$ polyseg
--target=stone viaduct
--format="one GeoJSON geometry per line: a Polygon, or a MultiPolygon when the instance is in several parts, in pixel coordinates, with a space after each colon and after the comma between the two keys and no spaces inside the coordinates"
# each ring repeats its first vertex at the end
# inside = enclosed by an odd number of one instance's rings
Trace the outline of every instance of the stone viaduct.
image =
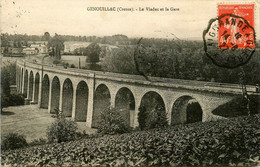
{"type": "MultiPolygon", "coordinates": [[[[152,81],[145,80],[142,76],[112,73],[86,70],[71,68],[66,69],[60,66],[44,65],[26,61],[17,61],[16,78],[18,92],[24,94],[27,100],[31,103],[37,104],[41,108],[46,108],[50,114],[56,109],[63,111],[66,116],[76,121],[84,121],[88,127],[96,127],[100,118],[100,111],[110,107],[118,108],[124,112],[127,122],[133,127],[138,127],[138,116],[139,108],[144,101],[155,104],[160,101],[166,113],[169,124],[187,123],[187,114],[186,109],[188,104],[192,101],[198,102],[201,108],[201,121],[208,121],[217,119],[220,117],[211,113],[216,107],[229,101],[242,92],[236,87],[228,87],[210,86],[207,82],[160,78],[151,78],[152,81]]],[[[152,106],[147,110],[154,110],[152,106]]]]}

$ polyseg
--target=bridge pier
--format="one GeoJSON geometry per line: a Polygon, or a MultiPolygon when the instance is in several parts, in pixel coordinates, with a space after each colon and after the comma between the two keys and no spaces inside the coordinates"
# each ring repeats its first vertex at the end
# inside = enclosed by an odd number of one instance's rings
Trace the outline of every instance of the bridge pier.
{"type": "Polygon", "coordinates": [[[36,92],[35,88],[36,90],[35,86],[36,88],[36,83],[35,82],[36,78],[35,76],[33,80],[33,83],[32,87],[33,85],[32,92],[32,96],[31,103],[35,103],[35,90],[36,92]]]}
{"type": "Polygon", "coordinates": [[[115,101],[116,97],[115,93],[111,93],[111,105],[110,103],[111,107],[110,105],[111,108],[115,108],[115,101]]]}
{"type": "Polygon", "coordinates": [[[136,94],[135,101],[135,105],[136,103],[135,110],[133,116],[133,126],[131,127],[136,128],[139,126],[138,120],[139,106],[141,105],[141,101],[142,97],[141,97],[137,95],[136,94]]]}
{"type": "Polygon", "coordinates": [[[20,81],[20,71],[18,66],[16,66],[16,88],[18,93],[19,93],[20,81]]]}
{"type": "Polygon", "coordinates": [[[50,79],[49,84],[49,96],[48,109],[48,113],[51,113],[51,109],[52,95],[52,79],[50,79]]]}
{"type": "Polygon", "coordinates": [[[19,91],[19,75],[18,66],[16,66],[16,83],[17,87],[16,85],[16,91],[19,92],[18,89],[19,91]]]}
{"type": "Polygon", "coordinates": [[[90,79],[88,83],[89,83],[88,88],[89,88],[88,103],[87,117],[86,120],[86,126],[90,128],[92,127],[93,110],[94,106],[94,97],[95,87],[95,83],[94,74],[93,77],[90,79]]]}
{"type": "Polygon", "coordinates": [[[172,108],[170,101],[166,101],[165,104],[166,115],[168,123],[168,125],[171,125],[171,120],[172,110],[171,106],[172,108]]]}
{"type": "Polygon", "coordinates": [[[40,78],[39,76],[39,88],[38,99],[37,103],[38,101],[38,107],[40,108],[41,107],[42,95],[42,84],[43,80],[43,76],[42,74],[40,78]]]}
{"type": "Polygon", "coordinates": [[[30,87],[30,75],[28,71],[28,75],[26,76],[28,76],[27,81],[28,81],[26,86],[27,88],[27,94],[26,99],[29,100],[31,99],[29,99],[30,87]]]}
{"type": "Polygon", "coordinates": [[[75,117],[76,113],[76,98],[77,88],[75,87],[73,87],[73,94],[72,107],[72,120],[75,121],[76,121],[75,117]]]}
{"type": "Polygon", "coordinates": [[[24,77],[25,73],[23,69],[22,74],[21,87],[21,93],[24,94],[24,77]]]}
{"type": "Polygon", "coordinates": [[[64,82],[61,82],[60,91],[60,95],[59,99],[56,100],[59,100],[59,111],[62,111],[63,99],[62,101],[63,95],[63,88],[62,90],[64,82]]]}
{"type": "Polygon", "coordinates": [[[40,86],[39,88],[40,82],[40,77],[39,73],[36,73],[34,81],[33,97],[32,101],[33,103],[34,104],[38,104],[39,92],[40,86]]]}
{"type": "Polygon", "coordinates": [[[22,78],[21,74],[22,72],[21,71],[23,70],[19,69],[19,80],[18,85],[19,85],[18,89],[18,93],[21,93],[21,78],[22,78]]]}

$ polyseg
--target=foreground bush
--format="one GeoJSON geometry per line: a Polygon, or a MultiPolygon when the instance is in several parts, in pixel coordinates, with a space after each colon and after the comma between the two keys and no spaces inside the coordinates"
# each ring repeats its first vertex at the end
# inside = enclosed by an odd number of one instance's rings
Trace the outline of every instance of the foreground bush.
{"type": "Polygon", "coordinates": [[[24,95],[20,94],[11,94],[7,95],[2,95],[1,98],[1,112],[3,108],[6,107],[13,106],[24,105],[25,101],[24,95]]]}
{"type": "Polygon", "coordinates": [[[47,134],[48,142],[59,142],[57,143],[64,142],[74,140],[76,136],[77,126],[76,122],[75,122],[71,120],[67,120],[63,114],[62,112],[58,112],[57,115],[57,119],[52,124],[52,125],[47,128],[47,134]]]}
{"type": "Polygon", "coordinates": [[[1,69],[1,111],[2,113],[2,109],[10,106],[23,105],[24,103],[24,97],[21,95],[11,94],[10,85],[15,84],[16,84],[16,65],[17,64],[8,62],[7,64],[5,63],[4,63],[2,68],[1,69]]]}
{"type": "Polygon", "coordinates": [[[10,104],[11,106],[24,105],[25,101],[24,95],[20,94],[11,94],[9,98],[10,98],[10,104]]]}
{"type": "Polygon", "coordinates": [[[1,163],[3,165],[16,166],[14,165],[27,166],[31,165],[36,166],[48,165],[51,166],[228,166],[232,165],[245,166],[253,166],[260,165],[259,154],[260,156],[260,115],[253,115],[255,116],[234,118],[226,120],[220,120],[215,122],[195,123],[184,125],[180,125],[161,130],[157,130],[141,131],[133,133],[127,133],[120,135],[109,135],[97,138],[92,138],[73,141],[66,143],[55,143],[48,145],[2,152],[1,163]]]}
{"type": "Polygon", "coordinates": [[[61,61],[57,59],[56,58],[53,62],[53,64],[55,64],[56,65],[61,63],[61,61]]]}
{"type": "Polygon", "coordinates": [[[98,133],[105,134],[109,134],[111,135],[116,134],[120,134],[130,132],[131,129],[129,125],[128,125],[120,114],[120,112],[113,108],[114,109],[109,109],[109,108],[101,112],[101,118],[100,122],[98,126],[98,133]]]}
{"type": "Polygon", "coordinates": [[[153,110],[154,111],[148,112],[144,106],[141,106],[139,109],[138,118],[139,128],[142,130],[157,128],[166,128],[168,125],[167,117],[164,108],[159,105],[153,110]]]}
{"type": "Polygon", "coordinates": [[[24,136],[22,135],[20,135],[16,133],[9,133],[8,135],[3,137],[3,139],[1,143],[1,149],[4,150],[11,150],[20,148],[25,147],[28,145],[24,136]]]}

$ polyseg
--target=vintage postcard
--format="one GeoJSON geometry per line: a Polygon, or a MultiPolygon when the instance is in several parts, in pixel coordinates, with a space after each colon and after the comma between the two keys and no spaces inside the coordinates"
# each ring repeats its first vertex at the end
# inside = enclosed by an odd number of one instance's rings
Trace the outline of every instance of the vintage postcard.
{"type": "Polygon", "coordinates": [[[95,0],[1,0],[0,8],[1,18],[1,166],[260,166],[260,72],[260,0],[231,1],[227,0],[187,0],[183,1],[171,0],[95,0]]]}

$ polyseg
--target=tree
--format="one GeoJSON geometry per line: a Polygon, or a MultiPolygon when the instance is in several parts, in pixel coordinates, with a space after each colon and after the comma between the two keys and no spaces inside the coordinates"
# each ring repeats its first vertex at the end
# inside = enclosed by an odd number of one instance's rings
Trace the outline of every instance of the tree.
{"type": "Polygon", "coordinates": [[[64,48],[64,41],[60,35],[56,34],[55,35],[55,36],[49,39],[48,44],[48,48],[51,49],[50,55],[54,57],[56,59],[61,59],[61,52],[64,48]]]}
{"type": "Polygon", "coordinates": [[[111,54],[105,56],[103,61],[101,65],[103,70],[108,71],[119,73],[134,74],[138,74],[135,67],[134,59],[133,54],[134,56],[134,49],[127,47],[122,47],[124,48],[114,49],[111,54]]]}
{"type": "Polygon", "coordinates": [[[45,32],[43,38],[44,41],[49,41],[51,37],[49,33],[50,32],[45,32]]]}
{"type": "Polygon", "coordinates": [[[139,128],[142,130],[144,130],[146,126],[146,118],[148,114],[145,107],[144,106],[140,106],[139,108],[138,117],[139,128]]]}
{"type": "Polygon", "coordinates": [[[1,68],[1,111],[2,113],[2,109],[9,106],[22,105],[24,104],[24,99],[23,95],[11,94],[10,87],[10,85],[12,85],[16,83],[16,64],[14,63],[4,63],[4,67],[1,68]]]}
{"type": "Polygon", "coordinates": [[[95,63],[99,62],[99,56],[101,51],[101,47],[96,43],[91,43],[83,52],[83,54],[87,56],[86,61],[86,62],[91,63],[95,63]]]}
{"type": "Polygon", "coordinates": [[[9,45],[8,40],[9,42],[9,34],[5,33],[6,34],[1,34],[1,47],[8,47],[9,45]]]}
{"type": "Polygon", "coordinates": [[[2,113],[2,109],[9,106],[10,90],[10,75],[7,69],[8,68],[2,68],[1,73],[1,111],[2,113]]]}

